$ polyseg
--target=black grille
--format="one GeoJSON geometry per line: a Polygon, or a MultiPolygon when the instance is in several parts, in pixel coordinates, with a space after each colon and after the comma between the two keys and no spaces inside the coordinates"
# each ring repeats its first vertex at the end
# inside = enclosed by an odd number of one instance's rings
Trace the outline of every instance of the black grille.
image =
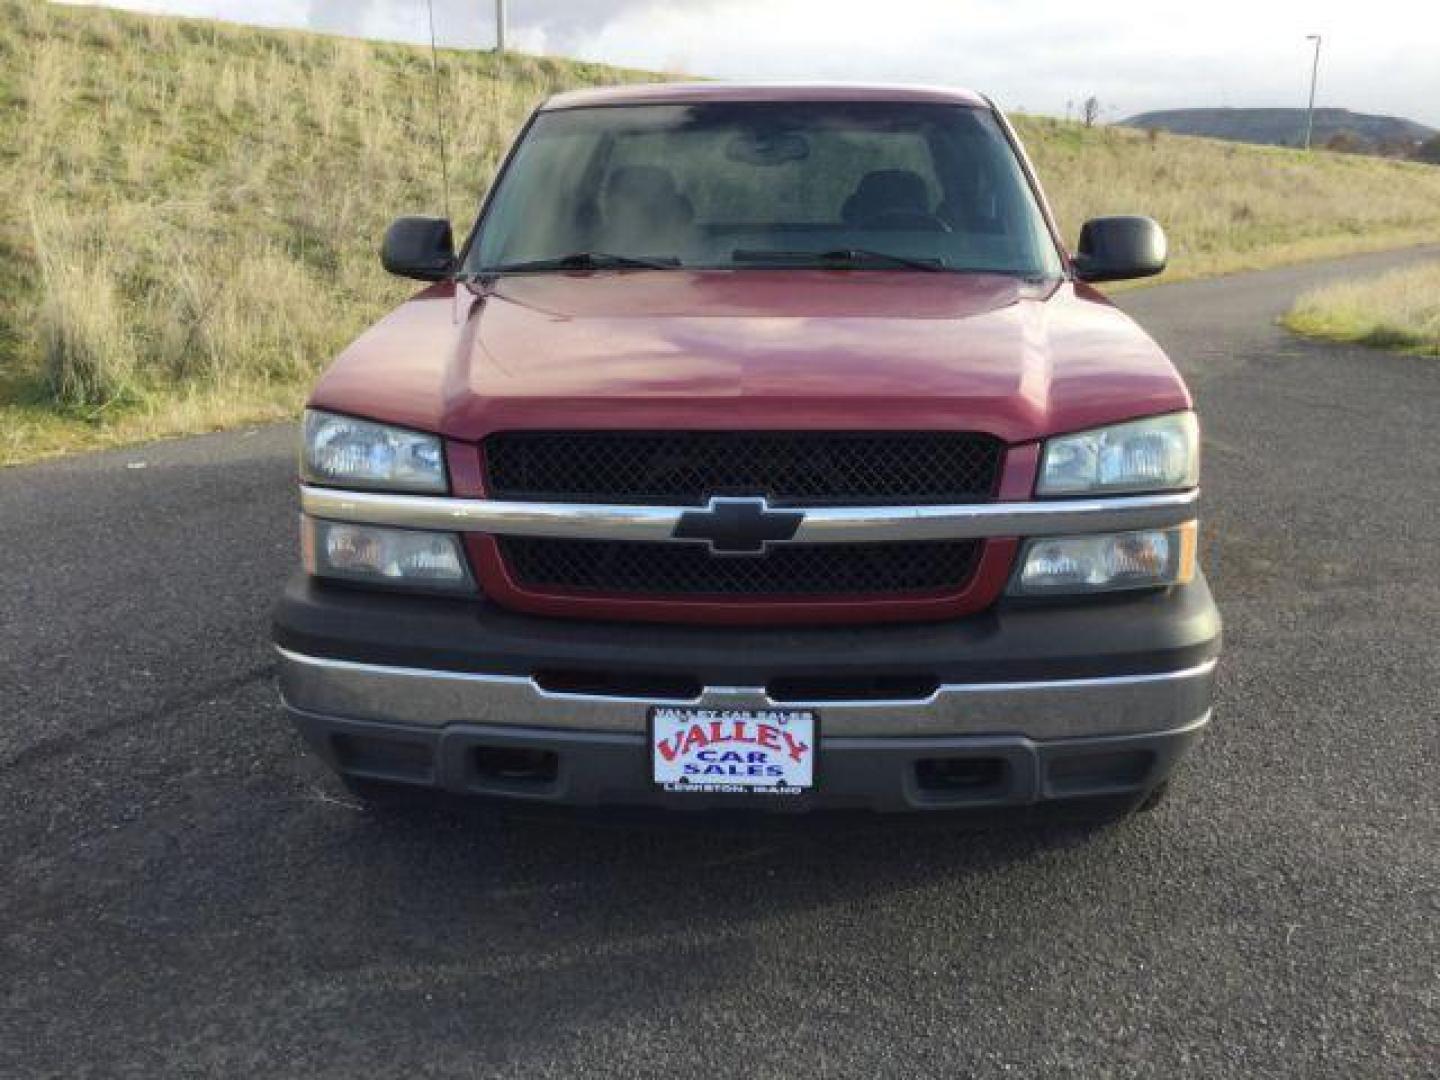
{"type": "Polygon", "coordinates": [[[519,583],[530,590],[700,597],[802,597],[806,596],[929,593],[957,591],[966,584],[974,568],[981,544],[975,540],[875,544],[794,544],[773,546],[764,556],[716,556],[700,544],[506,537],[498,539],[503,556],[519,583]]]}
{"type": "Polygon", "coordinates": [[[847,505],[964,503],[989,500],[995,495],[1003,444],[989,435],[968,433],[682,432],[521,432],[493,435],[485,443],[490,493],[500,499],[687,505],[702,505],[713,495],[764,495],[774,505],[847,505]]]}

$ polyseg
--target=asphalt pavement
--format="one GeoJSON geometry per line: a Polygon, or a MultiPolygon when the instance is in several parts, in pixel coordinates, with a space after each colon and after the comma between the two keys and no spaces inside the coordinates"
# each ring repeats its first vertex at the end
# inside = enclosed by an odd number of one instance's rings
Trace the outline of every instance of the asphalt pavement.
{"type": "Polygon", "coordinates": [[[296,557],[292,426],[208,436],[0,471],[0,1075],[18,1077],[821,1076],[1408,1077],[1440,1074],[1440,823],[1436,797],[1440,671],[1440,454],[1435,445],[1440,363],[1291,338],[1274,321],[1298,290],[1326,280],[1440,254],[1432,248],[1128,292],[1120,302],[1169,349],[1195,390],[1205,429],[1203,559],[1227,625],[1215,724],[1162,808],[1109,829],[882,818],[739,819],[532,813],[446,801],[391,815],[359,808],[302,747],[277,710],[267,611],[296,557]]]}

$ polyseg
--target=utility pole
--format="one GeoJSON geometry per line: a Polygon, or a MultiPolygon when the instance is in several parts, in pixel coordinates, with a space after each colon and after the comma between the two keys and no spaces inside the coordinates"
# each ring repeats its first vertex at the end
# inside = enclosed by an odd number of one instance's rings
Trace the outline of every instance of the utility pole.
{"type": "Polygon", "coordinates": [[[506,0],[495,0],[496,32],[496,51],[503,54],[506,50],[506,0]]]}
{"type": "Polygon", "coordinates": [[[1314,56],[1312,66],[1312,75],[1307,116],[1304,146],[1307,151],[1311,148],[1318,67],[1322,37],[1319,33],[1306,36],[1307,41],[1314,41],[1314,56]]]}

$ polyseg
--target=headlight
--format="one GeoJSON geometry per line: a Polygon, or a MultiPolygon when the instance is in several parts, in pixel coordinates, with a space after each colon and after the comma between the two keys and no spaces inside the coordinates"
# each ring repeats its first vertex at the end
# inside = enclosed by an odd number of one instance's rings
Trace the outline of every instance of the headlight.
{"type": "Polygon", "coordinates": [[[305,569],[310,575],[418,590],[473,594],[476,589],[457,537],[451,534],[342,523],[302,517],[302,550],[305,569]]]}
{"type": "Polygon", "coordinates": [[[1053,438],[1046,441],[1036,494],[1116,493],[1171,490],[1195,487],[1199,479],[1199,435],[1195,413],[1186,411],[1053,438]]]}
{"type": "Polygon", "coordinates": [[[1173,529],[1132,531],[1123,533],[1034,539],[1027,542],[1020,565],[1009,589],[1011,595],[1029,596],[1070,595],[1162,586],[1191,581],[1195,571],[1196,522],[1189,522],[1173,529]]]}
{"type": "Polygon", "coordinates": [[[350,487],[412,492],[444,492],[447,488],[441,441],[436,436],[318,411],[307,411],[304,420],[304,442],[301,459],[301,474],[305,481],[350,487]]]}

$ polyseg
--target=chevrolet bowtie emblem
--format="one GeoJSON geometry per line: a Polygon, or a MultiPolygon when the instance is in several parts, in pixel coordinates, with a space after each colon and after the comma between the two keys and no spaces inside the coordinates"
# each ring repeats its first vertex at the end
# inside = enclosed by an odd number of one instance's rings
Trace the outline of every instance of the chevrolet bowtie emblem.
{"type": "Polygon", "coordinates": [[[771,509],[763,497],[712,497],[705,509],[689,510],[682,514],[672,534],[673,539],[706,542],[714,554],[764,554],[769,544],[788,541],[794,537],[805,516],[803,511],[771,509]]]}

